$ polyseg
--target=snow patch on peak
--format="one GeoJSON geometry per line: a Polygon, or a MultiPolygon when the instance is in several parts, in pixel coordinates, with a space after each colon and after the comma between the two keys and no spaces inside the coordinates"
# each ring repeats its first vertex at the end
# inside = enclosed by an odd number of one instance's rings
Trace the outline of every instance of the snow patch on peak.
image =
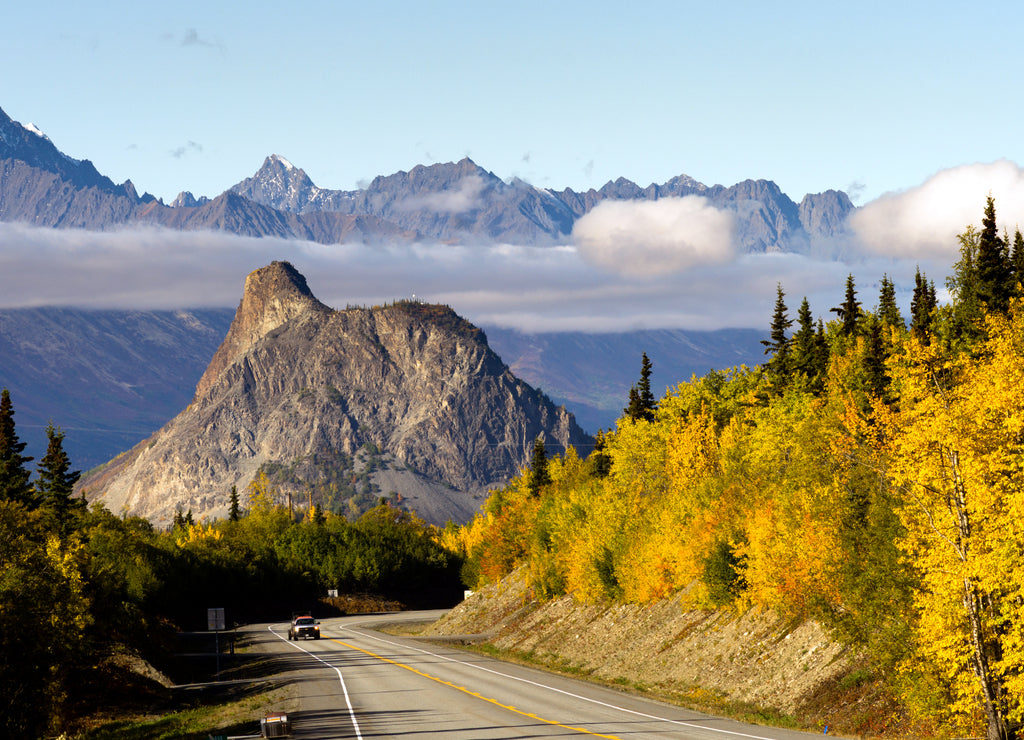
{"type": "Polygon", "coordinates": [[[23,128],[28,131],[45,140],[50,141],[49,137],[33,123],[28,123],[23,125],[23,128]]]}
{"type": "Polygon", "coordinates": [[[288,169],[293,170],[297,169],[290,161],[283,157],[277,154],[272,154],[270,158],[274,161],[278,162],[288,169]]]}

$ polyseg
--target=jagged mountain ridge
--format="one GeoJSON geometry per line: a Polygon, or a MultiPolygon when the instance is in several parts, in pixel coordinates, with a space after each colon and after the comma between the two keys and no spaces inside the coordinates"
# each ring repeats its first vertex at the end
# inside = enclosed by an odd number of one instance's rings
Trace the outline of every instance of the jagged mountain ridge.
{"type": "MultiPolygon", "coordinates": [[[[288,466],[342,454],[353,455],[368,443],[399,463],[414,480],[420,495],[413,508],[430,521],[466,520],[480,503],[475,496],[516,474],[526,462],[534,439],[543,434],[553,453],[572,445],[585,454],[593,440],[578,427],[571,414],[514,376],[487,344],[483,333],[446,307],[409,302],[383,307],[334,311],[314,298],[300,275],[287,263],[277,262],[250,275],[233,323],[187,408],[151,437],[79,483],[81,489],[116,512],[125,511],[165,524],[178,509],[190,509],[196,517],[225,516],[231,486],[245,487],[266,465],[288,466]]],[[[311,480],[326,472],[313,469],[306,472],[311,480]]]]}
{"type": "Polygon", "coordinates": [[[323,211],[375,215],[409,230],[445,241],[464,241],[470,236],[479,240],[529,244],[552,244],[569,242],[574,222],[605,200],[648,200],[695,195],[707,198],[714,206],[734,212],[738,218],[738,239],[742,249],[749,252],[809,251],[814,242],[842,233],[847,215],[855,208],[844,192],[834,190],[806,195],[798,205],[769,180],[747,180],[730,187],[705,185],[685,175],[643,188],[623,177],[600,188],[579,193],[567,188],[559,192],[536,188],[518,179],[507,183],[467,158],[458,162],[415,167],[410,171],[377,178],[361,191],[326,190],[316,186],[305,172],[278,155],[268,157],[259,171],[230,190],[275,209],[304,214],[323,211]]]}
{"type": "Polygon", "coordinates": [[[576,220],[607,199],[646,199],[700,195],[716,206],[736,213],[740,248],[748,252],[807,252],[818,242],[842,232],[848,214],[856,209],[844,192],[834,190],[806,195],[798,205],[769,180],[748,180],[732,186],[707,186],[685,175],[643,188],[623,178],[587,191],[540,189],[518,179],[507,182],[469,160],[424,166],[375,178],[366,188],[354,191],[332,190],[316,186],[304,171],[278,156],[270,156],[256,173],[213,199],[183,191],[169,207],[149,194],[139,196],[130,180],[118,186],[98,172],[88,160],[75,160],[61,153],[46,137],[32,127],[19,125],[0,110],[0,221],[17,221],[45,227],[103,230],[136,225],[154,225],[183,230],[214,230],[250,236],[274,236],[329,244],[359,241],[371,244],[416,240],[458,243],[501,242],[536,246],[567,243],[576,220]]]}

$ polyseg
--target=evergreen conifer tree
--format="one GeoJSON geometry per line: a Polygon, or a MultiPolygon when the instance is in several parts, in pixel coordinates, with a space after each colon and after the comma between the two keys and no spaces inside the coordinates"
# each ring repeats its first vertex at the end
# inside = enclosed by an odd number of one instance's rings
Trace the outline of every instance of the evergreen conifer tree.
{"type": "Polygon", "coordinates": [[[895,286],[892,280],[885,273],[881,281],[878,310],[878,315],[883,327],[905,329],[905,324],[896,302],[895,290],[895,286]]]}
{"type": "Polygon", "coordinates": [[[824,386],[824,378],[827,367],[827,342],[824,335],[823,323],[819,320],[816,327],[808,300],[805,296],[798,311],[798,328],[792,339],[792,366],[793,374],[803,379],[807,389],[814,393],[820,393],[824,386]]]}
{"type": "Polygon", "coordinates": [[[978,297],[988,310],[1006,313],[1013,287],[1013,278],[1008,246],[1005,240],[998,235],[993,196],[988,195],[977,246],[978,297]]]}
{"type": "Polygon", "coordinates": [[[652,370],[652,364],[645,351],[642,355],[642,363],[639,383],[631,387],[628,406],[623,411],[624,415],[636,421],[642,420],[647,421],[653,421],[657,404],[651,390],[650,381],[652,370]]]}
{"type": "Polygon", "coordinates": [[[781,284],[777,284],[777,296],[771,326],[770,339],[760,341],[765,347],[764,353],[772,355],[766,366],[777,390],[781,389],[786,383],[791,373],[791,363],[790,350],[793,340],[786,335],[793,322],[788,316],[788,310],[784,300],[785,296],[781,284]]]}
{"type": "Polygon", "coordinates": [[[933,327],[934,312],[937,306],[934,290],[934,286],[929,284],[918,267],[915,276],[915,287],[911,304],[911,332],[920,342],[929,343],[933,327]]]}
{"type": "Polygon", "coordinates": [[[883,336],[883,322],[877,317],[869,316],[866,322],[866,343],[863,364],[867,380],[868,387],[874,396],[887,401],[887,391],[890,384],[890,379],[886,371],[886,361],[888,353],[883,336]]]}
{"type": "Polygon", "coordinates": [[[544,441],[542,437],[538,436],[535,440],[531,460],[531,472],[528,489],[530,494],[535,497],[540,495],[541,490],[552,482],[549,473],[544,441]]]}
{"type": "Polygon", "coordinates": [[[611,465],[611,458],[606,451],[607,447],[607,439],[603,430],[599,429],[595,438],[595,445],[593,450],[587,459],[593,473],[598,477],[606,477],[610,471],[611,465]]]}
{"type": "Polygon", "coordinates": [[[1024,239],[1019,228],[1015,232],[1010,260],[1013,276],[1014,290],[1017,291],[1019,286],[1024,282],[1024,239]]]}
{"type": "Polygon", "coordinates": [[[229,521],[235,522],[239,520],[241,514],[239,497],[236,485],[233,485],[230,492],[229,502],[229,513],[228,515],[229,521]]]}
{"type": "Polygon", "coordinates": [[[859,324],[862,314],[860,304],[857,300],[854,278],[851,272],[847,277],[844,301],[840,306],[832,308],[831,312],[836,313],[841,322],[840,333],[847,338],[859,335],[859,324]]]}
{"type": "Polygon", "coordinates": [[[48,445],[47,450],[37,466],[38,475],[35,486],[40,506],[52,516],[58,530],[65,535],[70,533],[72,517],[81,500],[72,499],[74,485],[81,475],[80,471],[70,471],[70,459],[63,447],[64,433],[50,423],[46,430],[48,445]]]}
{"type": "Polygon", "coordinates": [[[0,501],[9,501],[21,503],[35,509],[36,503],[33,489],[30,483],[31,472],[24,465],[34,459],[30,456],[21,455],[27,444],[19,441],[15,427],[13,406],[8,389],[4,388],[0,395],[0,501]]]}

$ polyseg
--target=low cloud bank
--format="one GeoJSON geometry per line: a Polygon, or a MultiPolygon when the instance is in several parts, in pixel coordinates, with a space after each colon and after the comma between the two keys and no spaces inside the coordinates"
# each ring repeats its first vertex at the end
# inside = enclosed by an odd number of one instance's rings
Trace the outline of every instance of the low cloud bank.
{"type": "MultiPolygon", "coordinates": [[[[830,308],[841,303],[846,275],[854,274],[861,304],[869,310],[877,304],[879,281],[884,273],[894,280],[905,316],[908,312],[915,271],[919,266],[941,291],[949,269],[958,256],[956,235],[968,224],[979,225],[987,193],[995,197],[1000,230],[1024,223],[1024,171],[1010,162],[945,170],[916,188],[880,198],[857,211],[837,249],[818,252],[842,258],[791,254],[741,255],[733,249],[733,217],[699,198],[604,203],[578,222],[573,244],[554,247],[404,244],[382,247],[357,244],[323,245],[299,241],[146,228],[102,233],[0,224],[0,308],[62,305],[101,308],[162,309],[238,305],[247,274],[275,260],[289,260],[304,274],[317,298],[336,308],[371,305],[408,297],[447,304],[474,323],[534,331],[623,331],[662,328],[705,330],[732,327],[769,327],[777,284],[782,284],[792,318],[805,295],[816,318],[831,319],[830,308]]],[[[447,205],[457,209],[472,199],[474,186],[468,182],[447,205]]]]}

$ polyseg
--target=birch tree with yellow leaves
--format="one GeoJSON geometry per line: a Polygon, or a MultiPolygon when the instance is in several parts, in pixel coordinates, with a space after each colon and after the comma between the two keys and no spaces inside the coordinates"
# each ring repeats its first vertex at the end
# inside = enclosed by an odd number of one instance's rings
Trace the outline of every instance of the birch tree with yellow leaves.
{"type": "Polygon", "coordinates": [[[940,346],[909,339],[890,367],[901,398],[898,411],[878,411],[884,420],[890,455],[889,474],[901,497],[900,514],[907,532],[901,546],[920,574],[921,586],[914,595],[917,612],[915,655],[906,666],[932,680],[940,695],[926,711],[944,713],[947,724],[969,731],[979,724],[986,726],[989,740],[1016,737],[1024,719],[1024,594],[1021,572],[1024,535],[1024,315],[1018,303],[1008,318],[991,314],[986,321],[987,339],[974,347],[974,354],[947,355],[940,346]]]}

